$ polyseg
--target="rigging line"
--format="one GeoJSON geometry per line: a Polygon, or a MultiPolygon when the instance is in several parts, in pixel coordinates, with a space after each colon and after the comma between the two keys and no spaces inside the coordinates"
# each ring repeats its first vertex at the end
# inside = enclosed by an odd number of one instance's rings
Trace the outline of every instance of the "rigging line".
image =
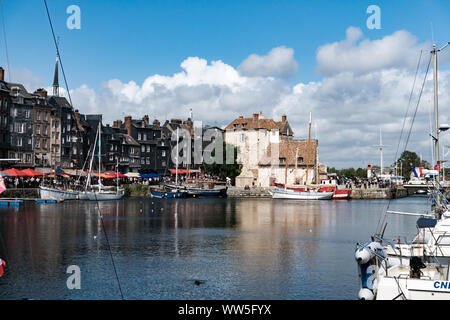
{"type": "MultiPolygon", "coordinates": [[[[406,150],[410,136],[413,125],[417,111],[420,102],[424,87],[427,77],[428,74],[432,56],[430,54],[430,57],[424,79],[418,99],[416,107],[413,118],[412,119],[407,138],[404,149],[405,152],[406,150]]],[[[391,202],[391,197],[388,201],[386,208],[382,214],[379,221],[376,229],[379,234],[382,230],[378,231],[379,228],[382,228],[386,220],[387,216],[387,210],[389,210],[391,202]]],[[[396,155],[395,159],[397,157],[397,153],[396,151],[396,155]]],[[[400,140],[399,143],[400,145],[400,140]]]]}
{"type": "MultiPolygon", "coordinates": [[[[120,283],[120,282],[116,268],[112,252],[110,243],[107,234],[104,223],[103,216],[100,209],[97,196],[94,191],[94,193],[95,197],[99,215],[101,220],[102,227],[109,250],[110,255],[114,271],[121,297],[122,300],[125,300],[124,297],[120,283]]],[[[99,189],[100,191],[100,187],[99,185],[99,189]]]]}
{"type": "Polygon", "coordinates": [[[52,22],[50,14],[48,8],[46,0],[44,0],[44,2],[48,18],[51,29],[52,34],[55,45],[61,68],[63,75],[64,80],[66,87],[67,93],[69,98],[70,104],[73,108],[73,105],[69,89],[67,82],[65,73],[61,57],[59,50],[58,42],[56,38],[52,22]]]}
{"type": "Polygon", "coordinates": [[[400,147],[401,142],[406,121],[407,116],[409,111],[414,90],[418,72],[420,65],[423,50],[421,50],[420,53],[419,59],[416,70],[412,88],[410,94],[407,108],[403,121],[403,123],[397,148],[395,155],[394,160],[397,161],[398,152],[400,147]]]}
{"type": "Polygon", "coordinates": [[[406,150],[409,140],[411,132],[414,122],[417,111],[419,106],[424,88],[429,70],[429,69],[431,62],[432,56],[430,53],[430,58],[428,63],[427,68],[422,85],[420,93],[418,99],[416,107],[413,118],[412,119],[410,128],[408,134],[407,139],[405,145],[404,151],[406,150]]]}
{"type": "Polygon", "coordinates": [[[9,58],[7,42],[6,31],[4,15],[3,2],[4,1],[0,0],[0,6],[2,23],[4,40],[5,44],[6,58],[7,60],[8,76],[10,83],[11,81],[10,65],[9,58]]]}

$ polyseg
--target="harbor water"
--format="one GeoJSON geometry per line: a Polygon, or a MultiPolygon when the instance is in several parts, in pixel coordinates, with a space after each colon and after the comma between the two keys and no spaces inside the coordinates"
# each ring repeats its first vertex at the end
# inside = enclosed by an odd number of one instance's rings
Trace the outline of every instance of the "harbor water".
{"type": "MultiPolygon", "coordinates": [[[[354,252],[356,242],[369,241],[389,200],[295,201],[286,200],[229,198],[225,199],[136,199],[104,202],[70,201],[54,204],[39,204],[28,201],[19,207],[0,207],[0,254],[7,262],[5,274],[0,280],[0,299],[121,299],[119,284],[125,299],[296,299],[304,300],[341,299],[356,299],[359,288],[354,252]],[[67,273],[69,266],[78,266],[80,271],[80,289],[68,289],[67,282],[72,273],[67,273]]],[[[389,239],[405,238],[409,240],[414,236],[416,217],[399,215],[387,217],[388,224],[385,235],[389,239]]],[[[411,212],[422,212],[427,209],[427,197],[409,197],[390,201],[390,209],[411,212]]]]}

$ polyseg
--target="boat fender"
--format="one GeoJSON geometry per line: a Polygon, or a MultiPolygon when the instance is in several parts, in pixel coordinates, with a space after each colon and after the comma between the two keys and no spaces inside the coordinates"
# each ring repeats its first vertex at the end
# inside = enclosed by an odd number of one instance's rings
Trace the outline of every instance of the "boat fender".
{"type": "Polygon", "coordinates": [[[374,257],[374,252],[376,252],[384,256],[383,248],[380,243],[376,242],[371,242],[370,244],[365,247],[356,250],[355,254],[355,258],[356,260],[359,264],[363,264],[367,263],[370,259],[374,257]]]}
{"type": "Polygon", "coordinates": [[[374,294],[371,289],[365,288],[361,288],[358,294],[358,299],[361,300],[374,300],[374,294]]]}

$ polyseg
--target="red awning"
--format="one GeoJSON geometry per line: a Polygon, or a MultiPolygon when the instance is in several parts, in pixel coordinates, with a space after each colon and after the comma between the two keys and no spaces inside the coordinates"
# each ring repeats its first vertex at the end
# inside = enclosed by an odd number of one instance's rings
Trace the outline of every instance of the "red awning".
{"type": "Polygon", "coordinates": [[[174,169],[170,169],[168,170],[172,173],[170,174],[176,174],[178,170],[178,174],[194,173],[198,172],[198,170],[194,171],[182,169],[177,169],[179,170],[174,169]]]}
{"type": "Polygon", "coordinates": [[[17,177],[24,177],[27,175],[23,173],[19,170],[12,168],[13,169],[8,169],[3,171],[4,174],[5,172],[5,174],[17,177]]]}
{"type": "Polygon", "coordinates": [[[37,177],[44,176],[44,174],[38,171],[31,169],[24,169],[26,170],[22,170],[21,173],[22,173],[26,176],[31,177],[37,177]]]}
{"type": "Polygon", "coordinates": [[[105,178],[127,178],[129,177],[121,173],[109,173],[107,174],[106,174],[105,178]]]}

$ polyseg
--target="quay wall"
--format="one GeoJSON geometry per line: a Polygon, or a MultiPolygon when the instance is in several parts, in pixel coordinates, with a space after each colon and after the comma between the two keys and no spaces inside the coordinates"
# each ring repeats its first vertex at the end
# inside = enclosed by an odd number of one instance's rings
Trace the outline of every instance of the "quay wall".
{"type": "Polygon", "coordinates": [[[354,188],[351,194],[351,199],[385,199],[402,198],[408,196],[408,192],[406,189],[398,188],[372,188],[368,189],[354,188]]]}

